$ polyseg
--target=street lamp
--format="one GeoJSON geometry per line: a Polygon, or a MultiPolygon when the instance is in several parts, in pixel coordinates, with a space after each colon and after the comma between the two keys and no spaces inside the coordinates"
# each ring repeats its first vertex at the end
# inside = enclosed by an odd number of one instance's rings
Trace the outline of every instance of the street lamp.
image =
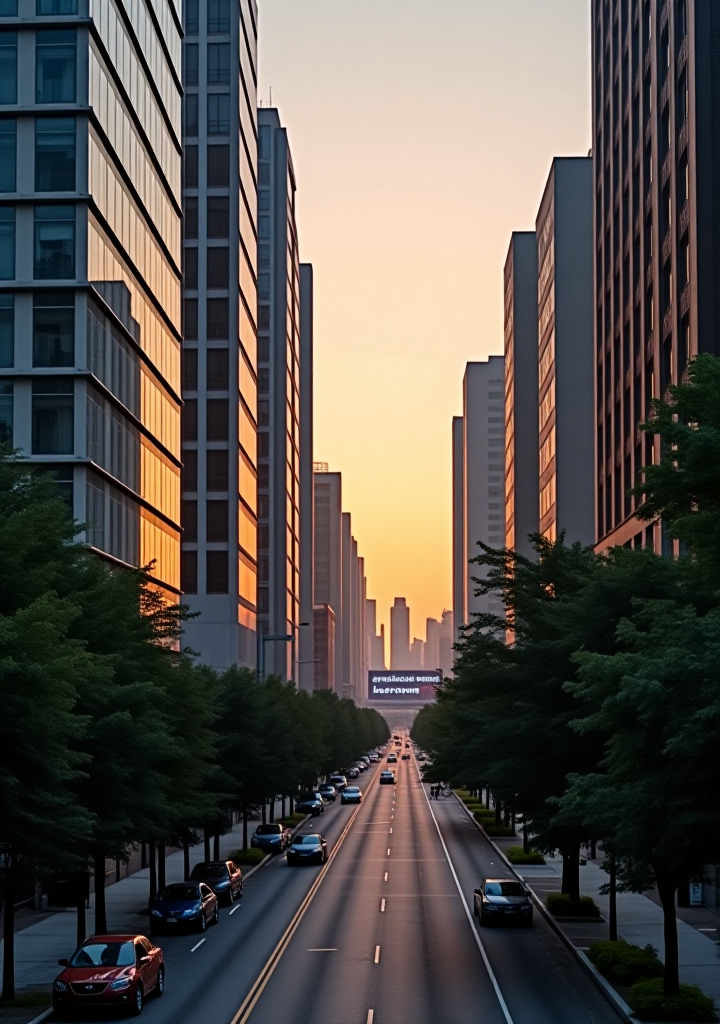
{"type": "Polygon", "coordinates": [[[293,627],[293,632],[286,634],[272,634],[265,636],[259,636],[258,651],[258,668],[257,673],[259,681],[262,682],[265,676],[265,644],[271,642],[292,643],[292,656],[293,674],[295,674],[295,641],[296,631],[301,627],[310,625],[308,622],[302,622],[293,627]]]}

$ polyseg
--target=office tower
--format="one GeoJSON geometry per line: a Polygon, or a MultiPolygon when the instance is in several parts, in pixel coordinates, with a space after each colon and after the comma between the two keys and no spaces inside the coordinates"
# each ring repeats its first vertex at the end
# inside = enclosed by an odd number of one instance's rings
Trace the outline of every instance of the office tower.
{"type": "Polygon", "coordinates": [[[720,174],[717,152],[720,70],[717,56],[720,10],[716,0],[641,0],[594,2],[592,8],[594,200],[595,229],[596,533],[599,549],[628,544],[670,554],[673,547],[658,523],[646,524],[636,518],[637,499],[630,495],[643,466],[659,461],[659,439],[638,429],[649,418],[651,398],[664,395],[669,385],[681,382],[689,360],[699,353],[720,351],[720,209],[717,202],[720,174]]]}
{"type": "Polygon", "coordinates": [[[358,544],[352,533],[351,514],[342,512],[341,523],[342,579],[342,602],[336,628],[336,653],[339,647],[337,662],[341,667],[336,675],[336,686],[340,694],[360,704],[366,698],[367,680],[367,657],[365,651],[366,628],[365,624],[366,580],[364,570],[364,559],[358,555],[358,544]]]}
{"type": "Polygon", "coordinates": [[[426,621],[426,637],[423,655],[423,668],[430,669],[437,669],[440,665],[440,621],[429,617],[426,621]]]}
{"type": "Polygon", "coordinates": [[[415,637],[412,641],[409,652],[408,667],[415,670],[422,670],[424,663],[424,654],[425,642],[420,638],[415,637]]]}
{"type": "Polygon", "coordinates": [[[275,108],[261,108],[258,112],[259,154],[258,221],[258,264],[259,280],[258,333],[258,532],[259,541],[258,630],[261,637],[291,636],[291,642],[266,642],[265,670],[286,679],[297,679],[298,634],[301,630],[300,605],[301,465],[300,408],[301,404],[300,273],[298,238],[295,214],[296,182],[287,133],[275,108]]]}
{"type": "Polygon", "coordinates": [[[46,8],[34,2],[3,3],[0,47],[0,438],[54,477],[76,520],[86,524],[85,541],[110,563],[136,567],[153,563],[149,573],[166,600],[176,603],[180,589],[181,112],[181,26],[174,6],[163,2],[163,19],[146,19],[134,8],[120,18],[110,0],[81,5],[69,0],[62,5],[63,19],[35,16],[46,8]]]}
{"type": "Polygon", "coordinates": [[[386,670],[385,643],[385,629],[384,624],[381,624],[379,633],[374,638],[372,650],[372,659],[369,665],[369,668],[381,671],[386,670]]]}
{"type": "Polygon", "coordinates": [[[333,676],[336,686],[341,681],[343,671],[342,652],[339,633],[343,607],[342,598],[343,571],[342,554],[342,485],[341,474],[336,472],[330,473],[326,463],[316,463],[313,476],[314,508],[314,602],[316,606],[329,605],[335,617],[334,656],[334,669],[333,676]]]}
{"type": "Polygon", "coordinates": [[[539,499],[538,464],[538,423],[537,406],[538,384],[537,246],[535,232],[513,232],[504,268],[505,396],[505,546],[528,558],[535,554],[528,537],[538,532],[539,499]]]}
{"type": "Polygon", "coordinates": [[[299,632],[299,654],[298,679],[300,687],[306,691],[312,691],[314,684],[314,641],[313,637],[314,625],[314,497],[313,474],[314,418],[313,410],[314,396],[314,296],[313,267],[307,263],[300,263],[300,619],[303,624],[299,632]]]}
{"type": "Polygon", "coordinates": [[[410,637],[409,616],[409,610],[404,597],[396,597],[390,612],[391,647],[391,655],[390,666],[392,670],[404,669],[408,667],[410,637]]]}
{"type": "Polygon", "coordinates": [[[377,608],[375,599],[367,599],[365,606],[365,625],[367,668],[375,670],[384,670],[384,636],[377,634],[377,608]]]}
{"type": "Polygon", "coordinates": [[[503,613],[498,599],[492,596],[477,597],[474,578],[481,578],[484,571],[470,561],[481,553],[480,541],[498,549],[505,545],[504,497],[504,400],[505,392],[503,356],[491,356],[487,361],[467,363],[463,381],[462,454],[460,462],[462,469],[462,519],[454,517],[453,550],[460,553],[456,570],[459,575],[460,603],[464,619],[456,627],[471,623],[475,614],[488,612],[503,613]]]}
{"type": "Polygon", "coordinates": [[[453,676],[454,656],[453,644],[454,632],[453,613],[448,610],[443,611],[440,625],[439,648],[439,664],[444,678],[453,676]]]}
{"type": "Polygon", "coordinates": [[[593,321],[592,254],[592,158],[554,158],[536,220],[537,251],[539,490],[539,532],[552,541],[564,532],[567,543],[593,544],[594,532],[593,408],[592,325],[593,321]]]}
{"type": "Polygon", "coordinates": [[[327,604],[319,604],[313,608],[313,629],[312,633],[313,641],[313,689],[335,691],[335,651],[336,617],[333,608],[327,604]]]}
{"type": "Polygon", "coordinates": [[[183,190],[184,233],[183,360],[183,526],[182,585],[187,605],[200,615],[186,624],[184,640],[207,663],[221,669],[236,663],[256,665],[257,542],[257,289],[264,303],[270,300],[269,274],[257,275],[257,163],[256,66],[257,10],[255,0],[241,0],[236,5],[186,0],[184,11],[184,167],[183,190]]]}
{"type": "Polygon", "coordinates": [[[458,631],[460,626],[467,621],[467,610],[465,601],[464,538],[464,510],[465,506],[464,487],[463,420],[461,416],[454,416],[452,422],[452,567],[453,609],[455,628],[455,643],[459,638],[458,631]]]}

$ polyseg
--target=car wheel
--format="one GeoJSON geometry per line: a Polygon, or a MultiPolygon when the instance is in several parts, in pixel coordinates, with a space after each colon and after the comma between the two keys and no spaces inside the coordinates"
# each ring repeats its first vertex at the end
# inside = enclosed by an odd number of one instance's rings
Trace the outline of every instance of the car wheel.
{"type": "Polygon", "coordinates": [[[159,969],[158,974],[155,992],[158,998],[162,997],[165,991],[165,970],[164,965],[161,965],[159,969]]]}
{"type": "Polygon", "coordinates": [[[235,896],[231,886],[228,892],[228,904],[229,906],[233,904],[234,902],[235,896]]]}
{"type": "Polygon", "coordinates": [[[139,982],[135,990],[132,1011],[132,1016],[139,1016],[142,1012],[144,1005],[144,995],[142,986],[139,982]]]}

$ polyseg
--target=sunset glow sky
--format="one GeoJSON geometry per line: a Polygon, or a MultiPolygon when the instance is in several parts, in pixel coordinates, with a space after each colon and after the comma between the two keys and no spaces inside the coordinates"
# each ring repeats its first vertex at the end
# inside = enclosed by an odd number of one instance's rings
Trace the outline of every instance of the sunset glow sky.
{"type": "Polygon", "coordinates": [[[260,94],[266,106],[271,96],[289,133],[297,178],[301,257],[315,268],[315,458],[343,473],[343,509],[350,512],[368,578],[368,595],[377,599],[379,620],[387,623],[394,595],[406,596],[411,607],[411,635],[424,636],[425,619],[451,607],[451,417],[461,411],[461,380],[466,361],[502,352],[502,270],[511,230],[532,228],[552,156],[586,154],[590,143],[589,0],[345,0],[260,0],[260,94]]]}

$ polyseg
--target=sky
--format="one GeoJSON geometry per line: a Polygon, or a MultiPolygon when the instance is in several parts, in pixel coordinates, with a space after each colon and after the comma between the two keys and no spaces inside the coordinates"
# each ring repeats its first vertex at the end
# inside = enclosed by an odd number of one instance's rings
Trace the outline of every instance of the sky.
{"type": "Polygon", "coordinates": [[[368,596],[377,599],[378,620],[387,623],[394,596],[406,596],[411,609],[411,636],[425,637],[425,620],[452,606],[451,523],[451,419],[461,412],[461,384],[465,363],[503,352],[502,272],[511,232],[532,228],[553,155],[586,155],[590,144],[589,0],[260,0],[260,101],[277,106],[289,136],[296,174],[301,260],[313,263],[315,283],[315,459],[342,473],[344,511],[349,511],[368,579],[368,596]]]}

